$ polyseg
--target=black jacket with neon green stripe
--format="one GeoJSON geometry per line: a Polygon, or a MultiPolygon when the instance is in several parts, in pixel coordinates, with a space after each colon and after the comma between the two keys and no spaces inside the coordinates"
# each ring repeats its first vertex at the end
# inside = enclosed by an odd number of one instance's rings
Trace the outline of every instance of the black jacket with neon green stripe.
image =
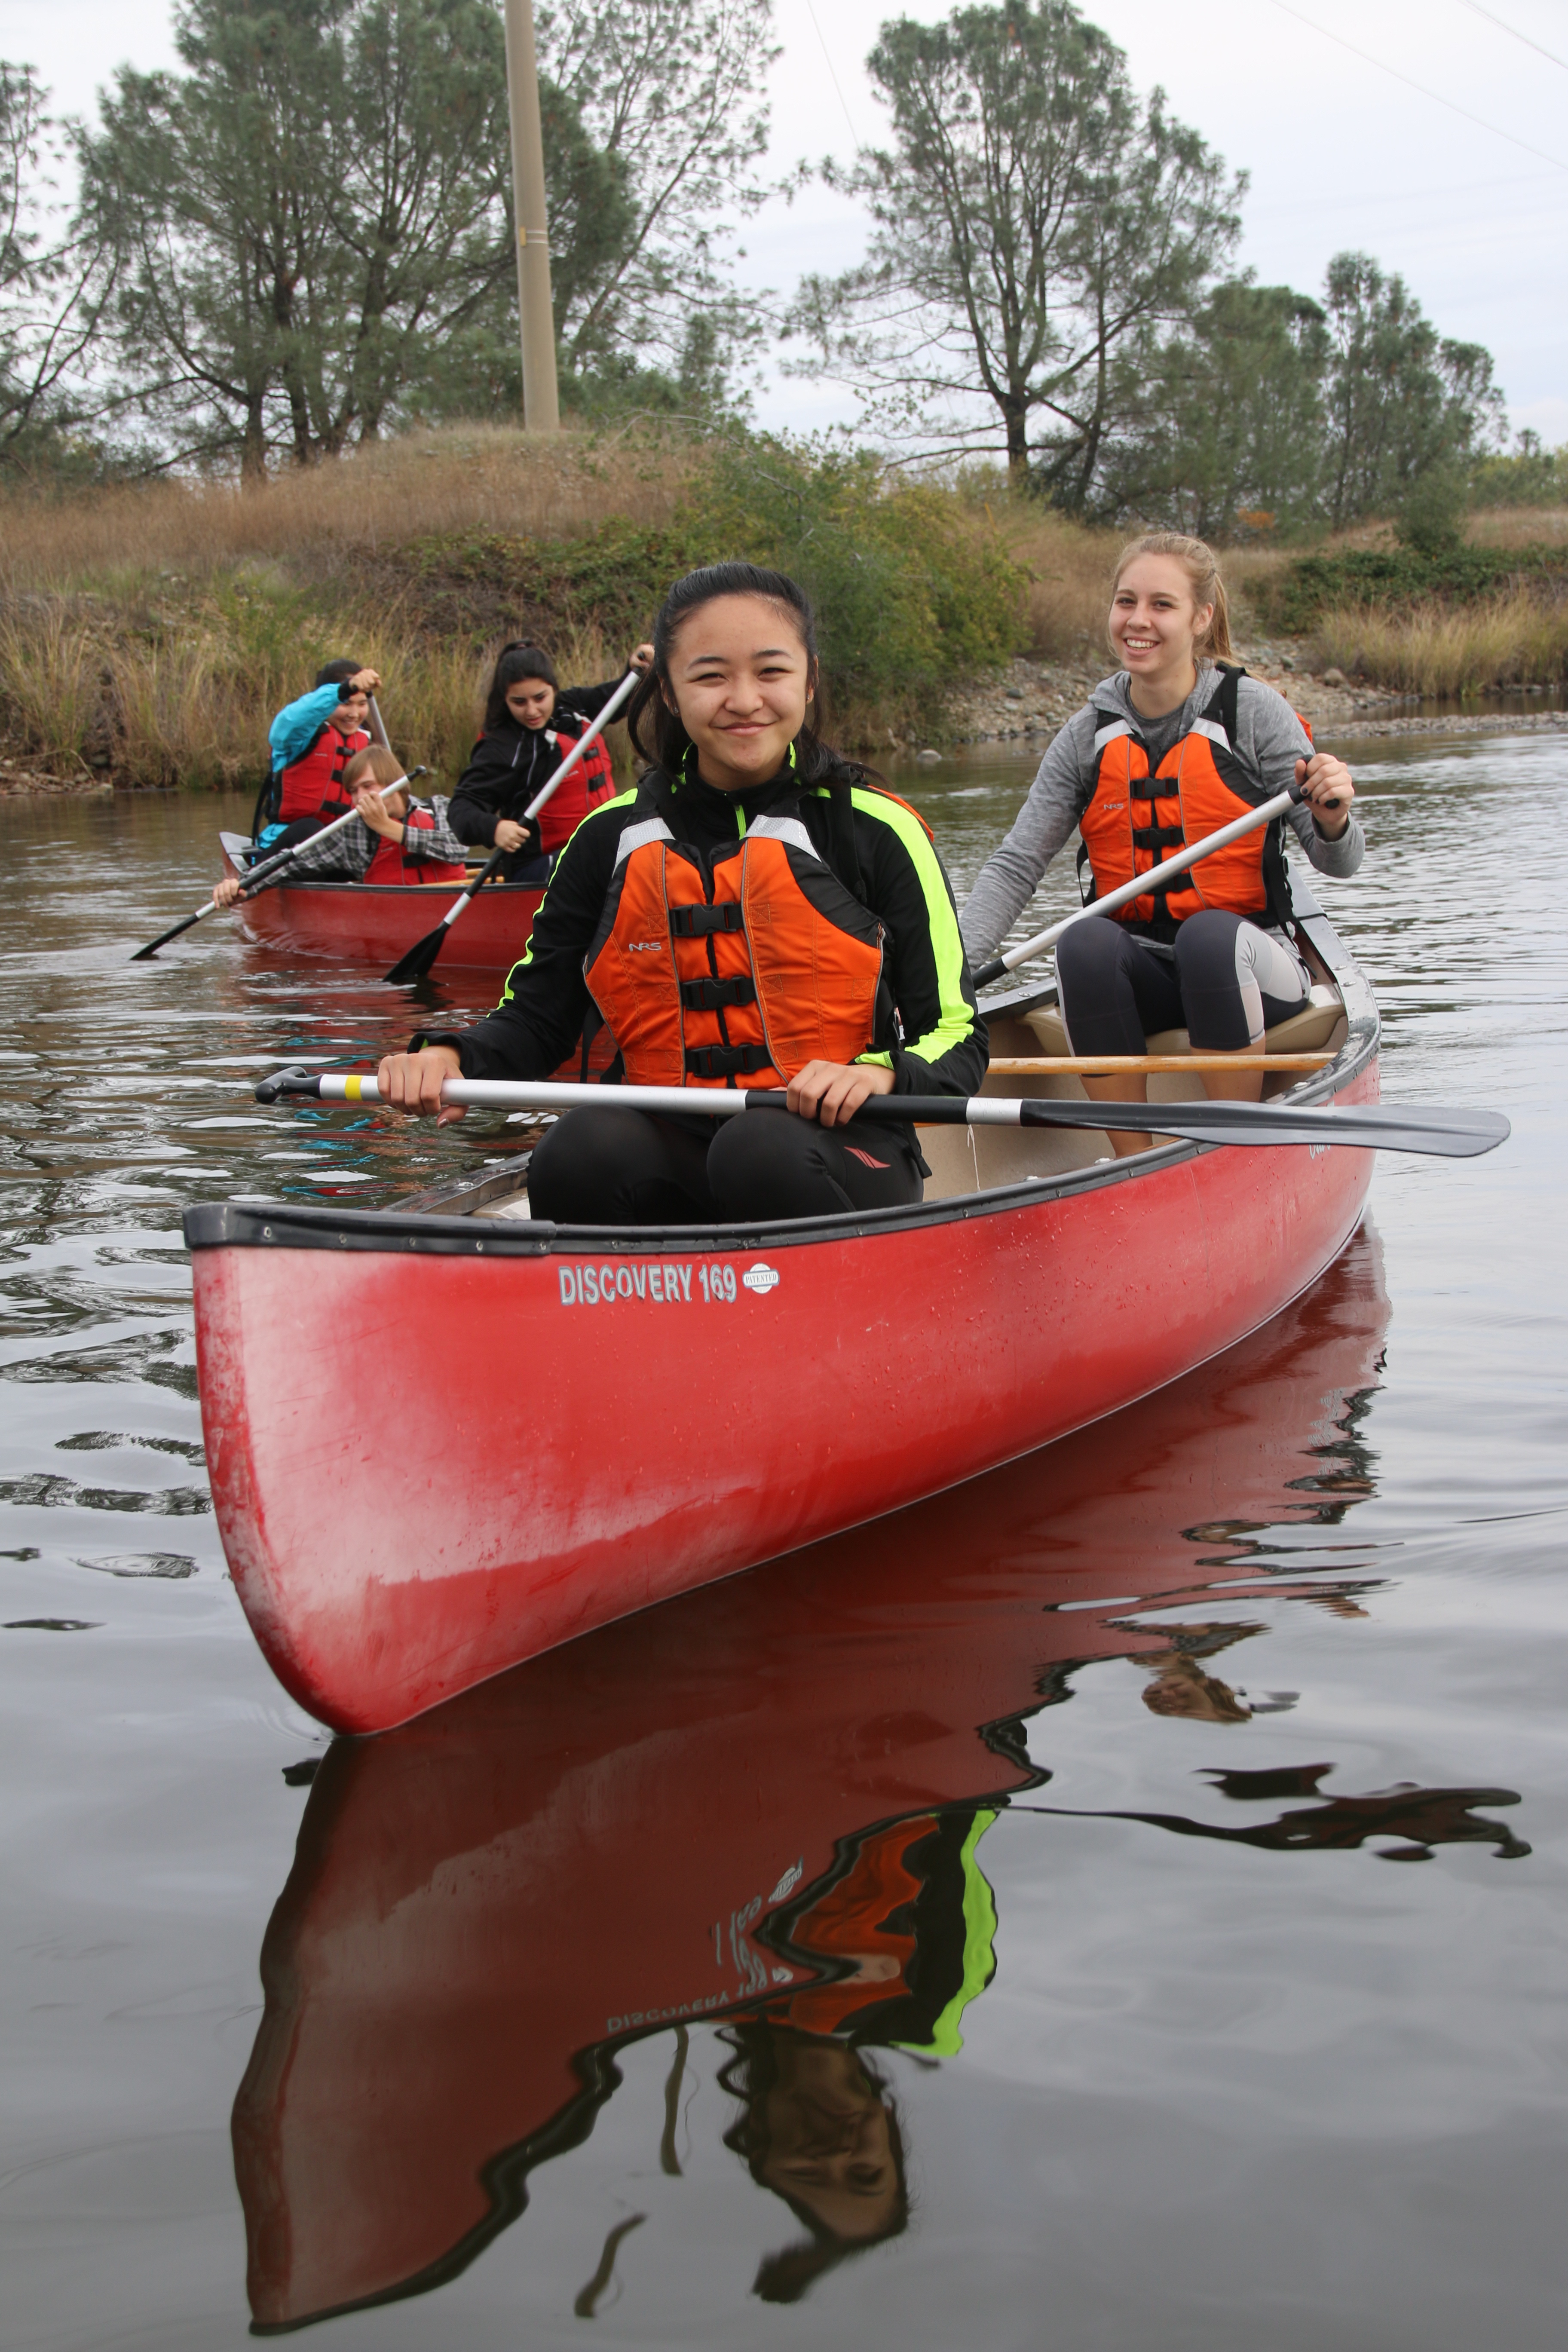
{"type": "Polygon", "coordinates": [[[466,1077],[538,1079],[554,1071],[575,1046],[591,1003],[583,969],[612,884],[621,832],[650,788],[671,812],[677,836],[707,856],[733,843],[756,817],[789,807],[801,817],[818,854],[884,925],[887,1010],[876,1045],[893,1070],[895,1093],[977,1093],[987,1064],[987,1040],[963,952],[951,885],[922,824],[901,803],[843,771],[839,779],[852,793],[802,786],[793,771],[784,771],[752,792],[724,793],[692,777],[673,781],[659,773],[587,816],[561,854],[536,918],[527,954],[510,971],[499,1007],[465,1033],[426,1032],[421,1042],[454,1045],[466,1077]]]}

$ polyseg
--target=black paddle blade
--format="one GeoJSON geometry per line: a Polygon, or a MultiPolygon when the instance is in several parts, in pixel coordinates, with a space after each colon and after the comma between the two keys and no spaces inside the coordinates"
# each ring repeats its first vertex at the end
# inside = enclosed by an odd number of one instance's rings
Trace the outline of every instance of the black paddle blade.
{"type": "MultiPolygon", "coordinates": [[[[1234,1146],[1307,1146],[1389,1150],[1453,1157],[1478,1156],[1500,1145],[1511,1132],[1508,1119],[1496,1112],[1379,1106],[1313,1108],[1270,1103],[1181,1101],[1154,1105],[984,1097],[973,1098],[899,1095],[870,1097],[856,1117],[881,1123],[1012,1124],[1016,1109],[1018,1125],[1097,1130],[1113,1129],[1204,1143],[1234,1146]],[[986,1116],[1005,1102],[1002,1118],[986,1116]]],[[[781,1095],[750,1095],[747,1105],[784,1100],[781,1095]]]]}
{"type": "Polygon", "coordinates": [[[153,957],[160,949],[183,934],[201,919],[205,910],[186,918],[133,953],[130,961],[144,961],[153,957]]]}
{"type": "Polygon", "coordinates": [[[448,932],[476,895],[500,870],[509,853],[495,850],[473,881],[467,885],[457,903],[440,925],[415,944],[384,977],[384,984],[408,985],[425,978],[437,961],[448,932]]]}
{"type": "Polygon", "coordinates": [[[399,985],[411,983],[426,977],[437,961],[450,927],[444,922],[417,941],[393,968],[383,976],[386,984],[399,985]]]}
{"type": "Polygon", "coordinates": [[[1230,1146],[1331,1146],[1395,1150],[1451,1157],[1475,1157],[1497,1148],[1510,1135],[1510,1122],[1499,1113],[1482,1110],[1452,1111],[1415,1107],[1378,1106],[1312,1108],[1273,1104],[1216,1101],[1135,1106],[1116,1102],[1079,1103],[1026,1098],[1021,1105],[1021,1125],[1118,1129],[1230,1146]]]}

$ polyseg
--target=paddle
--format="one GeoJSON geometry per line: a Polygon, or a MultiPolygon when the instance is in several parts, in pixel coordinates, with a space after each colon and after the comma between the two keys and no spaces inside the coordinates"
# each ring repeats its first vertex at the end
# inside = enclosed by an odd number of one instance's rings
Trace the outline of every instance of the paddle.
{"type": "MultiPolygon", "coordinates": [[[[879,1123],[1046,1127],[1101,1130],[1112,1108],[1117,1127],[1207,1144],[1342,1146],[1468,1158],[1496,1148],[1511,1131],[1500,1113],[1383,1107],[1308,1108],[1228,1101],[1110,1106],[1049,1099],[886,1095],[870,1097],[855,1116],[879,1123]]],[[[583,1106],[666,1115],[728,1117],[751,1109],[786,1108],[783,1090],[697,1090],[671,1087],[448,1079],[442,1087],[443,1105],[558,1111],[583,1106]]],[[[262,1104],[290,1097],[359,1103],[381,1100],[378,1079],[371,1075],[310,1072],[296,1065],[258,1083],[254,1097],[262,1104]]]]}
{"type": "MultiPolygon", "coordinates": [[[[1163,883],[1228,844],[1274,821],[1304,798],[1303,786],[1294,782],[1268,801],[1126,884],[1075,911],[1042,933],[987,961],[972,974],[976,990],[991,985],[1021,964],[1053,947],[1067,929],[1087,918],[1110,914],[1133,899],[1160,887],[1163,883]]],[[[1341,805],[1335,798],[1323,804],[1331,808],[1341,805]]]]}
{"type": "MultiPolygon", "coordinates": [[[[237,904],[255,896],[292,863],[306,846],[313,846],[348,824],[358,813],[353,808],[342,816],[323,826],[306,842],[298,843],[255,866],[247,871],[237,904]]],[[[221,911],[210,898],[202,907],[134,953],[130,961],[149,960],[163,947],[213,913],[221,911]]],[[[421,766],[390,783],[374,788],[380,797],[403,789],[428,771],[421,766]]]]}
{"type": "MultiPolygon", "coordinates": [[[[512,853],[497,850],[472,881],[458,894],[437,928],[417,941],[384,977],[388,984],[402,985],[416,982],[429,974],[451,929],[471,899],[512,853]]],[[[605,706],[548,782],[525,810],[525,822],[533,820],[594,742],[637,684],[641,674],[634,668],[626,674],[605,706]]]]}

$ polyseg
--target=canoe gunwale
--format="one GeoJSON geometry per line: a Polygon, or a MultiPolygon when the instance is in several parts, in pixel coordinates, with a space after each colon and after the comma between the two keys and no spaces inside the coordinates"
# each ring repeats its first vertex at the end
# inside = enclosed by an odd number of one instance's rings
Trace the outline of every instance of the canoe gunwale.
{"type": "MultiPolygon", "coordinates": [[[[515,1181],[511,1171],[458,1181],[452,1190],[467,1205],[458,1214],[405,1208],[357,1209],[257,1199],[202,1203],[184,1212],[184,1239],[190,1250],[249,1247],[518,1258],[560,1255],[661,1255],[769,1250],[874,1238],[1006,1213],[1144,1179],[1233,1146],[1175,1140],[1135,1155],[971,1192],[888,1209],[778,1222],[615,1228],[531,1221],[476,1220],[471,1213],[490,1186],[515,1181]]],[[[1275,1099],[1305,1106],[1329,1101],[1363,1075],[1379,1055],[1382,1022],[1371,985],[1298,871],[1290,869],[1296,926],[1341,992],[1347,1026],[1346,1038],[1332,1061],[1275,1099]]],[[[983,1014],[1016,1016],[1058,1000],[1056,983],[1043,982],[982,1001],[983,1014]]]]}
{"type": "MultiPolygon", "coordinates": [[[[268,893],[281,890],[336,895],[356,904],[367,897],[405,898],[410,887],[435,894],[458,895],[464,886],[452,882],[436,883],[377,885],[330,877],[314,879],[301,874],[268,886],[268,893]]],[[[243,879],[247,869],[239,864],[239,856],[254,846],[248,835],[219,832],[220,848],[230,877],[243,879]]],[[[486,900],[510,895],[543,895],[539,885],[509,880],[486,885],[486,900]]],[[[479,873],[484,862],[482,856],[472,859],[473,873],[479,873]]]]}

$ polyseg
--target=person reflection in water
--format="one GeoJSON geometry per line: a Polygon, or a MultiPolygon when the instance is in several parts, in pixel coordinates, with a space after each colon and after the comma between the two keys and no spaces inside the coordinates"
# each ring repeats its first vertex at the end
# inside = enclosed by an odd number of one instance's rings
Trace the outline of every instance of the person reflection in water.
{"type": "Polygon", "coordinates": [[[1257,1623],[1229,1625],[1202,1624],[1174,1628],[1169,1648],[1139,1654],[1132,1662],[1152,1676],[1142,1693],[1144,1706],[1159,1717],[1219,1725],[1249,1723],[1258,1710],[1225,1681],[1205,1670],[1198,1661],[1265,1630],[1257,1623]]]}
{"type": "Polygon", "coordinates": [[[1194,1658],[1173,1650],[1140,1657],[1136,1663],[1152,1671],[1152,1678],[1141,1695],[1146,1707],[1157,1716],[1220,1724],[1237,1724],[1251,1721],[1251,1711],[1225,1682],[1204,1672],[1194,1658]]]}
{"type": "Polygon", "coordinates": [[[810,2235],[763,2262],[752,2290],[765,2302],[795,2303],[823,2273],[848,2257],[900,2235],[907,2226],[910,2210],[900,2124],[889,2087],[864,2053],[843,2041],[803,2032],[781,2021],[764,2018],[738,2024],[725,2033],[735,2053],[721,2074],[721,2084],[742,2104],[740,2118],[724,2136],[726,2145],[743,2158],[754,2181],[782,2198],[810,2235]]]}
{"type": "Polygon", "coordinates": [[[902,2232],[910,2218],[903,2134],[896,2102],[868,2050],[894,2046],[927,2060],[958,2054],[963,2012],[994,1976],[995,1903],[975,1855],[981,1839],[997,1816],[993,1808],[964,1806],[908,1817],[867,1833],[842,1853],[836,1868],[769,1919],[768,1946],[797,1966],[806,1962],[814,1979],[725,2030],[734,2053],[720,2078],[741,2104],[741,2116],[724,2137],[759,2183],[784,2200],[810,2237],[763,2262],[753,2292],[768,2302],[795,2302],[827,2269],[902,2232]]]}

